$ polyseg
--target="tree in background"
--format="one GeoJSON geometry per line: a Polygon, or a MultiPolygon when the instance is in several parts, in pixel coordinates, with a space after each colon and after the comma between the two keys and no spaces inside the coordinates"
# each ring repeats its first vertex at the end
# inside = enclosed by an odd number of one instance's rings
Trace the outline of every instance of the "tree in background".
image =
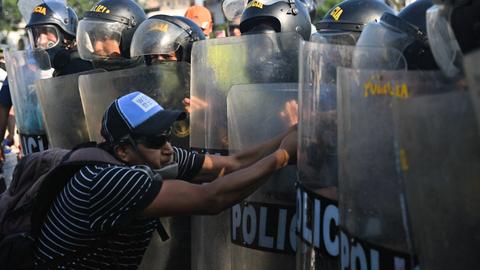
{"type": "Polygon", "coordinates": [[[325,1],[320,1],[320,3],[318,5],[317,10],[316,21],[320,21],[332,7],[343,1],[344,0],[323,0],[325,1]]]}
{"type": "Polygon", "coordinates": [[[85,11],[87,11],[92,8],[94,4],[98,2],[98,0],[67,0],[67,4],[73,8],[77,14],[80,20],[82,18],[85,11]]]}
{"type": "MultiPolygon", "coordinates": [[[[0,17],[0,31],[9,31],[16,30],[19,24],[22,20],[21,14],[18,9],[17,4],[17,0],[3,0],[3,11],[0,17]]],[[[83,13],[91,8],[98,0],[68,0],[67,3],[69,5],[76,11],[80,19],[83,15],[83,13]]]]}
{"type": "MultiPolygon", "coordinates": [[[[316,21],[320,21],[332,7],[339,3],[343,1],[344,0],[325,0],[323,1],[318,1],[320,2],[317,8],[317,12],[316,21]]],[[[405,0],[386,0],[385,2],[391,6],[398,11],[404,7],[406,2],[405,0]]],[[[383,0],[378,0],[381,1],[383,0]]]]}
{"type": "Polygon", "coordinates": [[[0,31],[4,30],[8,31],[15,30],[17,27],[18,23],[20,23],[22,19],[22,17],[18,9],[16,0],[3,0],[3,12],[0,17],[0,31]]]}

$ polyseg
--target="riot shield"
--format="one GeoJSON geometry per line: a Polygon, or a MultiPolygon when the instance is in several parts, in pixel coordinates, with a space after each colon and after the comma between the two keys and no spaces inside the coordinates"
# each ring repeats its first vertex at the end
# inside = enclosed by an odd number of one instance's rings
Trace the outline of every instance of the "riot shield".
{"type": "Polygon", "coordinates": [[[441,73],[431,72],[391,71],[347,69],[341,68],[338,74],[338,112],[339,178],[341,226],[340,246],[341,267],[354,270],[357,263],[369,268],[377,266],[381,269],[412,269],[417,265],[410,239],[405,200],[405,195],[399,171],[398,142],[395,136],[392,105],[396,102],[400,103],[409,102],[410,97],[430,91],[437,91],[442,81],[441,73]]]}
{"type": "Polygon", "coordinates": [[[191,99],[192,105],[191,118],[192,126],[191,147],[202,152],[219,153],[223,154],[228,152],[228,142],[226,124],[226,98],[232,86],[240,84],[270,83],[275,82],[298,83],[298,66],[297,61],[300,36],[294,33],[270,33],[272,34],[250,35],[202,41],[194,43],[192,54],[192,86],[191,99]]]}
{"type": "MultiPolygon", "coordinates": [[[[140,91],[153,98],[166,109],[176,109],[183,110],[182,100],[189,95],[189,80],[190,64],[183,62],[169,62],[156,65],[145,66],[129,69],[85,75],[79,76],[79,86],[81,99],[85,115],[88,133],[91,140],[102,141],[100,133],[102,118],[106,109],[116,98],[134,91],[140,91]]],[[[153,238],[139,269],[188,269],[190,265],[190,217],[185,217],[161,218],[171,238],[164,242],[158,237],[153,238]]],[[[189,132],[188,119],[175,124],[172,129],[171,141],[173,145],[181,147],[188,147],[188,141],[189,132]]]]}
{"type": "Polygon", "coordinates": [[[89,140],[87,129],[78,86],[78,79],[80,75],[101,72],[93,70],[87,72],[40,80],[36,81],[37,94],[41,109],[48,138],[49,143],[51,147],[70,149],[81,143],[88,142],[89,140]]]}
{"type": "MultiPolygon", "coordinates": [[[[111,103],[115,99],[121,96],[134,91],[139,91],[144,93],[156,100],[162,106],[167,109],[176,109],[183,110],[183,99],[189,96],[190,82],[190,64],[183,62],[169,62],[156,65],[138,67],[136,68],[84,75],[79,77],[79,84],[80,94],[85,115],[88,132],[91,141],[103,141],[100,133],[102,117],[106,109],[111,103]]],[[[181,147],[188,147],[189,139],[189,127],[188,120],[176,122],[172,130],[172,144],[181,147]]]]}
{"type": "Polygon", "coordinates": [[[350,46],[304,42],[301,47],[300,60],[299,107],[299,150],[297,164],[298,168],[299,182],[297,186],[297,211],[298,215],[297,232],[297,269],[339,269],[340,239],[338,232],[339,219],[338,204],[338,167],[337,134],[337,67],[351,67],[355,57],[366,56],[377,59],[369,64],[362,62],[362,68],[385,69],[395,69],[405,67],[404,57],[397,50],[382,48],[361,48],[350,46]]]}
{"type": "MultiPolygon", "coordinates": [[[[295,233],[295,192],[296,170],[295,166],[288,166],[275,174],[261,187],[253,194],[242,202],[232,207],[231,212],[232,269],[293,269],[295,265],[296,238],[295,233]]],[[[247,150],[284,132],[295,123],[288,113],[292,104],[296,104],[298,96],[298,84],[251,84],[249,85],[236,85],[230,90],[227,99],[229,142],[229,149],[231,153],[247,150]]]]}
{"type": "Polygon", "coordinates": [[[42,50],[25,50],[27,51],[6,52],[5,57],[11,95],[13,105],[15,109],[17,126],[20,136],[23,154],[42,151],[48,148],[48,143],[41,113],[40,106],[38,102],[36,91],[35,81],[46,78],[51,78],[53,71],[51,68],[48,54],[42,50]]]}
{"type": "Polygon", "coordinates": [[[478,64],[480,60],[480,50],[478,50],[466,56],[464,62],[464,67],[467,79],[468,79],[469,89],[476,114],[477,122],[480,127],[480,71],[478,68],[478,64]]]}
{"type": "Polygon", "coordinates": [[[425,79],[420,83],[421,87],[435,89],[436,94],[423,95],[394,103],[396,132],[399,139],[399,161],[405,184],[406,196],[415,248],[417,248],[421,269],[431,270],[462,269],[476,269],[480,263],[478,252],[480,248],[480,233],[479,229],[480,219],[480,180],[480,136],[479,129],[469,94],[462,86],[463,82],[458,83],[442,83],[437,77],[430,80],[425,79]]]}
{"type": "MultiPolygon", "coordinates": [[[[234,86],[253,84],[267,84],[276,83],[281,86],[290,83],[298,83],[298,52],[300,36],[294,33],[271,33],[258,35],[249,35],[201,41],[194,43],[192,53],[191,128],[190,146],[199,152],[224,155],[228,153],[229,143],[227,124],[227,96],[234,86]]],[[[237,259],[233,263],[234,254],[232,252],[233,247],[230,243],[232,237],[230,229],[231,211],[227,211],[215,217],[193,216],[192,231],[192,250],[198,250],[192,256],[192,269],[224,270],[240,267],[237,259]],[[210,254],[217,254],[213,258],[210,254]]]]}

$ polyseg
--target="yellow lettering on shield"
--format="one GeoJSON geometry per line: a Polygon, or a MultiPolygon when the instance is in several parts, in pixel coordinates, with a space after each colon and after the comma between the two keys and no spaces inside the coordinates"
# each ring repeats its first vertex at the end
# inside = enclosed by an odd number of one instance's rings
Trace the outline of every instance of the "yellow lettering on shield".
{"type": "Polygon", "coordinates": [[[364,97],[375,96],[390,96],[402,99],[408,99],[410,95],[408,85],[404,83],[392,81],[387,81],[383,82],[380,77],[376,78],[374,75],[371,79],[364,83],[364,97]]]}

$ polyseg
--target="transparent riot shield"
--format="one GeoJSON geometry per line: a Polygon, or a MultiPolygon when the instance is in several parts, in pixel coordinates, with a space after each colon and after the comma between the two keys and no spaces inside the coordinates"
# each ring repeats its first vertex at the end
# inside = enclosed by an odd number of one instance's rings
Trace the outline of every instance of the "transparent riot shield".
{"type": "Polygon", "coordinates": [[[478,50],[466,56],[464,62],[464,67],[467,79],[468,79],[469,89],[476,114],[477,122],[480,127],[480,71],[478,67],[478,64],[480,60],[480,50],[478,50]]]}
{"type": "MultiPolygon", "coordinates": [[[[295,265],[296,238],[295,233],[295,192],[296,166],[288,166],[272,176],[265,185],[261,187],[252,195],[231,209],[231,251],[232,269],[294,269],[295,265]]],[[[235,85],[230,91],[227,98],[229,145],[229,149],[231,153],[248,150],[284,132],[291,126],[297,122],[297,114],[298,84],[251,84],[249,85],[235,85]]]]}
{"type": "Polygon", "coordinates": [[[341,264],[342,269],[355,269],[355,264],[360,263],[363,269],[413,269],[416,263],[409,233],[404,190],[399,172],[398,145],[394,130],[393,104],[407,102],[414,96],[430,91],[437,91],[442,79],[439,72],[388,71],[347,69],[341,68],[338,74],[338,128],[339,178],[341,226],[340,248],[341,264]]]}
{"type": "MultiPolygon", "coordinates": [[[[256,84],[267,84],[276,83],[280,85],[287,83],[298,83],[298,52],[300,36],[293,33],[270,33],[272,34],[250,35],[201,41],[197,42],[193,45],[192,56],[191,128],[190,146],[199,152],[215,154],[227,154],[229,147],[227,112],[227,95],[235,85],[256,84]]],[[[199,251],[192,254],[192,269],[227,270],[239,266],[232,265],[232,251],[230,225],[232,211],[227,211],[215,217],[198,216],[192,218],[192,250],[199,251]],[[210,254],[216,254],[213,258],[210,254]]]]}
{"type": "MultiPolygon", "coordinates": [[[[183,99],[189,96],[189,80],[190,64],[181,62],[170,62],[156,65],[139,67],[130,69],[99,73],[79,76],[79,82],[80,94],[85,116],[89,136],[91,140],[102,141],[100,131],[102,118],[106,109],[116,98],[134,91],[140,91],[151,97],[161,104],[166,109],[174,109],[183,110],[183,99]]],[[[190,217],[161,218],[161,220],[171,238],[164,242],[155,236],[152,240],[139,269],[188,269],[190,265],[190,217]]],[[[173,145],[181,147],[188,147],[189,137],[189,130],[188,121],[181,121],[173,126],[171,140],[173,145]]]]}
{"type": "Polygon", "coordinates": [[[442,83],[437,77],[430,80],[424,79],[418,86],[435,90],[434,94],[415,96],[407,100],[394,102],[396,132],[399,139],[399,162],[405,183],[406,197],[414,243],[419,259],[421,269],[431,270],[464,269],[476,269],[480,263],[478,252],[480,248],[480,195],[480,133],[469,93],[463,88],[465,83],[442,83]]]}
{"type": "Polygon", "coordinates": [[[42,50],[25,50],[27,51],[6,52],[5,57],[10,89],[13,105],[15,110],[16,122],[20,136],[23,154],[42,151],[48,148],[48,142],[39,103],[37,98],[35,82],[37,80],[51,77],[53,72],[51,68],[48,54],[42,50]]]}
{"type": "MultiPolygon", "coordinates": [[[[183,110],[184,107],[182,102],[184,98],[189,96],[190,82],[190,64],[183,62],[169,62],[156,65],[139,67],[135,68],[115,71],[84,75],[79,77],[79,82],[80,94],[84,111],[85,111],[86,123],[90,139],[94,141],[103,141],[100,133],[101,123],[104,112],[114,99],[134,91],[139,91],[144,93],[151,97],[161,104],[165,109],[176,109],[183,110]]],[[[188,147],[189,143],[189,127],[188,120],[176,122],[172,130],[172,143],[177,146],[182,147],[188,147]]]]}
{"type": "Polygon", "coordinates": [[[78,86],[78,79],[80,75],[101,72],[93,70],[87,72],[39,80],[36,82],[37,94],[41,109],[48,138],[49,143],[51,147],[70,149],[81,143],[88,142],[89,140],[87,129],[78,86]]]}
{"type": "Polygon", "coordinates": [[[337,128],[337,68],[344,67],[352,67],[355,57],[358,62],[362,63],[362,68],[381,69],[400,69],[406,66],[402,54],[394,49],[378,48],[364,48],[307,42],[303,42],[300,55],[299,114],[299,150],[297,163],[298,168],[299,182],[297,186],[297,211],[298,215],[297,232],[297,269],[339,269],[340,239],[338,228],[340,220],[338,208],[338,173],[337,128]],[[368,61],[361,61],[361,59],[368,59],[368,61]],[[375,57],[375,61],[369,60],[375,57]]]}
{"type": "Polygon", "coordinates": [[[275,82],[298,83],[298,52],[300,36],[294,33],[271,33],[273,34],[249,35],[244,36],[201,41],[195,43],[192,53],[192,74],[191,111],[192,126],[191,147],[202,152],[219,153],[225,153],[228,149],[228,142],[226,124],[226,98],[232,86],[239,84],[270,83],[275,82]]]}

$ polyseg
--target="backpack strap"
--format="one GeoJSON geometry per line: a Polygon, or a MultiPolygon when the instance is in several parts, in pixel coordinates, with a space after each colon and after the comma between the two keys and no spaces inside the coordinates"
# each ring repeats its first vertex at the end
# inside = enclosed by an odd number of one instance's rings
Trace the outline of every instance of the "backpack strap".
{"type": "Polygon", "coordinates": [[[36,196],[32,216],[32,235],[35,239],[39,236],[42,225],[50,208],[58,194],[62,191],[65,186],[75,174],[82,168],[87,165],[103,164],[124,165],[107,152],[99,148],[91,147],[73,150],[66,154],[60,164],[44,175],[42,177],[41,185],[36,196]]]}
{"type": "MultiPolygon", "coordinates": [[[[163,177],[158,173],[154,173],[150,167],[143,165],[139,165],[134,167],[137,169],[139,169],[143,171],[148,174],[150,178],[158,181],[162,181],[163,179],[163,177]]],[[[168,233],[162,223],[160,219],[159,218],[159,223],[160,223],[159,227],[157,229],[158,234],[162,241],[167,241],[170,237],[168,233]]]]}

